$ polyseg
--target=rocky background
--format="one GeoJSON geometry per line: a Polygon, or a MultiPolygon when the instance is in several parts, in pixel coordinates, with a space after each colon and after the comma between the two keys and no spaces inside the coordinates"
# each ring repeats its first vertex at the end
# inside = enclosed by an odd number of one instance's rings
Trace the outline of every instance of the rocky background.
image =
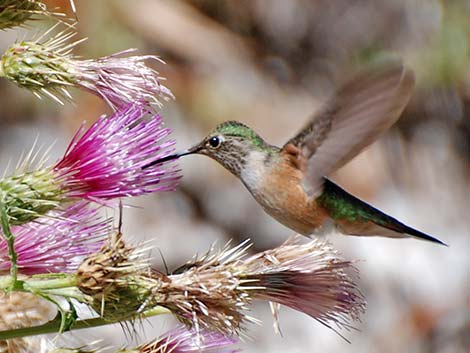
{"type": "MultiPolygon", "coordinates": [[[[263,326],[249,328],[253,339],[240,344],[244,352],[294,353],[299,352],[464,353],[470,346],[470,66],[470,5],[469,1],[369,0],[194,0],[190,1],[170,0],[106,1],[76,0],[79,34],[90,39],[77,48],[84,58],[107,55],[134,46],[143,54],[158,54],[168,64],[155,66],[168,80],[167,84],[177,99],[166,104],[161,113],[173,131],[179,149],[188,147],[200,139],[218,123],[227,120],[238,120],[252,127],[273,144],[281,145],[300,128],[325,97],[346,77],[371,60],[390,55],[400,56],[416,72],[417,84],[414,96],[399,122],[380,140],[332,177],[346,189],[411,225],[436,236],[449,244],[448,248],[420,241],[346,237],[333,233],[328,238],[348,259],[359,259],[360,285],[368,301],[367,313],[352,332],[343,332],[351,344],[307,316],[284,308],[281,312],[282,337],[274,335],[269,309],[265,304],[255,306],[253,314],[263,320],[263,326]]],[[[125,236],[146,241],[156,247],[152,254],[156,267],[164,268],[162,257],[170,269],[203,252],[214,242],[222,246],[231,238],[235,243],[251,237],[256,251],[278,245],[291,235],[291,231],[268,217],[234,177],[207,157],[191,156],[180,161],[184,176],[179,191],[128,200],[124,215],[125,236]]],[[[91,122],[109,109],[96,97],[75,91],[76,103],[60,106],[49,100],[39,101],[30,93],[0,79],[0,169],[5,170],[9,160],[14,164],[34,142],[47,146],[54,142],[50,160],[60,155],[74,132],[83,121],[91,122]]],[[[72,339],[87,343],[103,337],[107,343],[125,342],[132,339],[117,326],[74,333],[72,339]]],[[[136,327],[141,339],[154,337],[173,325],[170,318],[157,318],[136,327]]],[[[22,36],[15,30],[0,33],[0,51],[22,36]]],[[[47,27],[46,23],[38,22],[24,34],[47,27]]],[[[49,6],[68,6],[68,1],[49,1],[49,6]]]]}

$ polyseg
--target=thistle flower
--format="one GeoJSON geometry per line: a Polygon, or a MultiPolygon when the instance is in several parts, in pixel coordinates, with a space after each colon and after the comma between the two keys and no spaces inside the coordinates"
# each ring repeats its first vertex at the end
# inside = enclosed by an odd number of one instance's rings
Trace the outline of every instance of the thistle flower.
{"type": "Polygon", "coordinates": [[[232,249],[225,249],[220,254],[208,255],[184,267],[184,272],[168,276],[166,280],[161,282],[154,295],[161,296],[158,304],[168,308],[185,322],[221,332],[225,334],[239,334],[245,321],[254,321],[243,312],[253,299],[266,300],[291,307],[310,316],[326,326],[332,328],[331,323],[341,328],[349,328],[349,320],[357,320],[366,307],[363,298],[347,271],[355,271],[351,262],[343,260],[327,243],[315,240],[302,245],[296,238],[276,248],[245,258],[243,257],[250,244],[244,243],[232,249]]]}
{"type": "Polygon", "coordinates": [[[68,88],[77,87],[90,92],[104,99],[114,110],[134,102],[145,102],[160,105],[159,98],[166,101],[173,98],[171,91],[160,83],[164,79],[159,76],[158,72],[146,65],[146,61],[151,60],[162,63],[161,59],[153,55],[138,56],[132,55],[136,50],[130,49],[97,59],[83,60],[72,54],[72,49],[84,40],[69,42],[76,33],[70,30],[64,31],[49,39],[42,42],[49,33],[54,30],[54,26],[42,36],[36,40],[18,42],[7,49],[0,61],[0,75],[5,77],[19,86],[31,90],[37,97],[48,96],[62,104],[61,98],[71,100],[68,88]]]}
{"type": "Polygon", "coordinates": [[[0,0],[0,30],[4,30],[10,28],[22,25],[34,15],[37,14],[49,15],[45,4],[40,1],[34,0],[0,0]]]}
{"type": "Polygon", "coordinates": [[[206,331],[197,331],[193,329],[189,330],[182,326],[180,326],[168,332],[164,335],[153,341],[139,346],[133,349],[125,349],[117,351],[116,353],[203,353],[235,353],[240,351],[229,348],[232,346],[238,341],[236,339],[227,337],[219,333],[206,331]]]}
{"type": "MultiPolygon", "coordinates": [[[[56,307],[51,303],[41,298],[30,293],[20,292],[2,293],[0,295],[0,331],[38,325],[42,324],[52,319],[56,313],[56,307]]],[[[28,337],[5,340],[0,340],[0,352],[38,352],[38,347],[40,347],[42,342],[41,337],[28,337]]]]}
{"type": "Polygon", "coordinates": [[[174,140],[165,140],[171,130],[162,127],[162,119],[156,115],[146,117],[148,110],[142,104],[133,104],[120,109],[108,117],[102,116],[87,130],[82,126],[77,132],[61,160],[51,167],[44,167],[43,160],[33,171],[21,171],[30,168],[28,160],[17,174],[0,180],[0,200],[5,206],[12,224],[23,224],[45,214],[62,203],[73,199],[82,198],[103,203],[107,200],[128,196],[136,196],[151,192],[173,190],[179,179],[178,170],[172,166],[155,165],[150,168],[141,168],[151,161],[164,156],[171,152],[174,140]]]}
{"type": "Polygon", "coordinates": [[[254,292],[253,297],[257,299],[266,300],[287,306],[308,315],[327,327],[334,329],[333,325],[340,328],[350,329],[350,320],[359,320],[361,314],[365,312],[366,303],[353,278],[357,273],[357,269],[353,266],[353,262],[342,259],[339,254],[329,243],[317,240],[302,244],[294,237],[279,247],[256,254],[244,260],[240,277],[242,282],[241,289],[246,290],[245,286],[254,292]],[[259,288],[249,288],[254,286],[259,288]]]}
{"type": "MultiPolygon", "coordinates": [[[[110,220],[101,220],[96,209],[92,209],[85,201],[70,205],[65,211],[53,211],[46,217],[38,219],[34,222],[30,222],[20,226],[13,227],[12,232],[15,237],[15,248],[18,258],[17,264],[20,272],[24,274],[72,272],[76,270],[84,257],[99,250],[103,244],[105,237],[109,232],[111,228],[110,220]]],[[[0,241],[0,273],[9,271],[11,265],[8,252],[8,246],[6,240],[1,236],[0,241]]]]}

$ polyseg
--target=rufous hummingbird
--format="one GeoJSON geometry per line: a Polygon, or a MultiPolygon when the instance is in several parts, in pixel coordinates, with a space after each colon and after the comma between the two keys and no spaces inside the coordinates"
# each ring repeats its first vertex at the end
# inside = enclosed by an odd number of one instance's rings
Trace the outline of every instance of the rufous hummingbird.
{"type": "Polygon", "coordinates": [[[198,144],[186,150],[155,161],[144,167],[191,154],[202,154],[214,159],[240,179],[264,210],[282,224],[301,234],[308,236],[319,232],[329,219],[343,234],[365,236],[380,236],[398,238],[410,236],[443,244],[440,240],[408,226],[352,195],[325,177],[349,161],[365,148],[376,140],[396,122],[410,99],[414,85],[414,74],[401,64],[395,63],[380,66],[363,72],[341,87],[298,134],[292,138],[281,148],[269,144],[248,126],[236,121],[222,122],[198,144]]]}

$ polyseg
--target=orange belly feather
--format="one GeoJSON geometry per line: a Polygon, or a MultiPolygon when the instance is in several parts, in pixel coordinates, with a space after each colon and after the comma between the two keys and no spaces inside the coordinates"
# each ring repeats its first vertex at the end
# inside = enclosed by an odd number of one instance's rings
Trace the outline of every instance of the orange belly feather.
{"type": "Polygon", "coordinates": [[[265,211],[281,223],[303,235],[310,235],[323,224],[328,217],[327,212],[316,203],[314,199],[308,196],[302,185],[303,174],[296,163],[293,163],[289,156],[283,155],[278,162],[272,165],[269,172],[265,174],[258,191],[254,195],[265,211]]]}

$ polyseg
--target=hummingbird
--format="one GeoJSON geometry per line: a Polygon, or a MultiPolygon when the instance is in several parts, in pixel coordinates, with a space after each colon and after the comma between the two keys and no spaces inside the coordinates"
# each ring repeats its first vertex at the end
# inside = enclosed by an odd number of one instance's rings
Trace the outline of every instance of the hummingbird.
{"type": "Polygon", "coordinates": [[[349,193],[328,178],[330,174],[348,162],[377,139],[397,121],[410,99],[414,86],[414,73],[399,63],[392,63],[364,71],[342,86],[313,116],[303,129],[280,148],[268,143],[249,127],[239,121],[228,121],[220,124],[199,143],[188,149],[159,159],[148,164],[143,168],[187,155],[198,154],[212,158],[241,180],[255,199],[270,216],[296,232],[306,236],[312,236],[320,233],[322,228],[332,223],[342,234],[360,236],[379,236],[395,238],[413,237],[445,245],[442,241],[409,226],[390,216],[349,193]]]}

